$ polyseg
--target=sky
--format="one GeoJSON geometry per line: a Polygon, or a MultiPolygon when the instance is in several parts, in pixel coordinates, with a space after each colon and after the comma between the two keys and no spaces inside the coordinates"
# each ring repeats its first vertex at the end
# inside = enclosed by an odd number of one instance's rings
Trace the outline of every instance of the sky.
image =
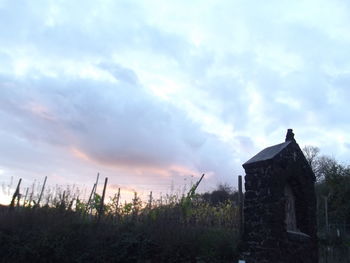
{"type": "Polygon", "coordinates": [[[4,189],[13,181],[14,186],[20,177],[25,188],[48,177],[47,185],[77,185],[90,190],[98,172],[101,176],[100,187],[104,177],[109,177],[108,191],[111,195],[120,187],[125,197],[136,191],[145,198],[150,190],[159,195],[171,192],[184,193],[205,172],[205,176],[199,191],[211,191],[221,182],[237,187],[237,175],[244,175],[242,164],[265,147],[283,142],[288,128],[293,128],[299,146],[311,145],[319,147],[321,152],[349,164],[350,142],[349,123],[350,79],[350,1],[332,0],[280,1],[214,1],[210,0],[192,1],[107,1],[55,1],[0,0],[0,181],[4,189]]]}

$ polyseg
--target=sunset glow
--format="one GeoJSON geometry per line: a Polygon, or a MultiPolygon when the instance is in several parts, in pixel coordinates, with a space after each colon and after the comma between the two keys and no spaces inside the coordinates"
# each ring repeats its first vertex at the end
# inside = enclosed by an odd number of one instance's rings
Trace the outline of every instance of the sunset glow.
{"type": "MultiPolygon", "coordinates": [[[[121,187],[128,198],[136,191],[146,195],[151,191],[164,194],[173,191],[182,192],[202,174],[207,174],[197,191],[209,191],[222,182],[237,187],[237,175],[243,174],[242,164],[260,149],[283,141],[286,128],[293,128],[300,146],[311,145],[319,147],[322,152],[345,162],[350,156],[350,127],[348,114],[349,86],[349,4],[337,1],[322,1],[322,9],[313,1],[290,3],[274,1],[268,3],[239,1],[167,2],[153,0],[146,3],[139,1],[70,1],[35,3],[36,2],[0,1],[0,160],[0,183],[23,178],[22,190],[48,176],[48,185],[76,185],[90,192],[98,173],[104,178],[109,177],[108,194],[113,195],[116,186],[121,187]]],[[[8,202],[8,196],[0,195],[0,202],[8,202]]]]}

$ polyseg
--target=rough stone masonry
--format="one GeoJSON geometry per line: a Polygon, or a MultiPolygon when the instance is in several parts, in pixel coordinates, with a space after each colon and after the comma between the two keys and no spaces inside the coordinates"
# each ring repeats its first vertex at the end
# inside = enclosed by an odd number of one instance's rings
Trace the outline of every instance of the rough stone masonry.
{"type": "Polygon", "coordinates": [[[318,262],[316,211],[316,200],[314,187],[315,176],[294,137],[292,129],[288,129],[285,142],[266,148],[243,164],[245,171],[244,222],[243,242],[241,256],[248,263],[314,263],[318,262]]]}

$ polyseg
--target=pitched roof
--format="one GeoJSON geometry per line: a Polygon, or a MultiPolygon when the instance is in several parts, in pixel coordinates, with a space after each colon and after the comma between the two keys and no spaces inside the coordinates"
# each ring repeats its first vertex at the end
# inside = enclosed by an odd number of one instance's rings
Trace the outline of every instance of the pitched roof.
{"type": "Polygon", "coordinates": [[[261,161],[265,161],[273,158],[291,143],[291,141],[286,141],[286,142],[269,147],[261,151],[246,162],[243,165],[243,166],[261,161]]]}

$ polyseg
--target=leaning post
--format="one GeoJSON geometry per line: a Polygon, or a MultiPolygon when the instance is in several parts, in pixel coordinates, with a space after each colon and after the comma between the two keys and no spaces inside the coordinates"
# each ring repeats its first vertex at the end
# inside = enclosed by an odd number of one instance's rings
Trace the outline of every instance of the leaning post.
{"type": "Polygon", "coordinates": [[[28,186],[26,189],[26,191],[23,202],[23,207],[25,207],[27,199],[29,188],[28,186]]]}
{"type": "Polygon", "coordinates": [[[12,200],[10,204],[10,210],[12,210],[14,208],[15,202],[16,197],[19,195],[20,183],[21,185],[22,178],[20,178],[17,186],[12,198],[12,200]]]}
{"type": "Polygon", "coordinates": [[[98,221],[100,221],[100,218],[104,211],[104,201],[105,195],[108,179],[108,177],[105,178],[105,179],[103,191],[101,199],[99,211],[98,216],[98,221]]]}
{"type": "Polygon", "coordinates": [[[90,208],[91,203],[93,199],[94,192],[96,187],[96,184],[94,184],[88,200],[84,213],[84,215],[87,213],[90,208]]]}
{"type": "Polygon", "coordinates": [[[38,200],[37,205],[39,208],[40,202],[41,201],[45,186],[47,180],[47,176],[45,176],[44,182],[42,187],[40,195],[38,200]]]}

